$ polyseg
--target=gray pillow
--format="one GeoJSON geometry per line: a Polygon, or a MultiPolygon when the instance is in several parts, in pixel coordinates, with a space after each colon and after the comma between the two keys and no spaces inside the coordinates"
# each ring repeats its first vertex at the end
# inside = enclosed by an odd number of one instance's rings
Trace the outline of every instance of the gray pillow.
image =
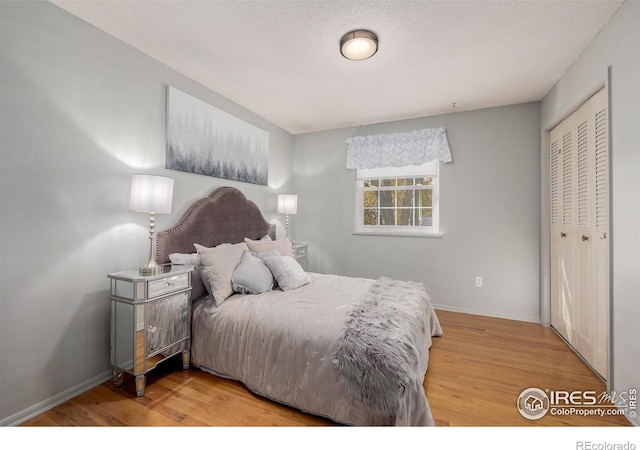
{"type": "MultiPolygon", "coordinates": [[[[195,267],[195,269],[198,273],[202,281],[205,288],[209,295],[213,295],[210,282],[204,266],[198,253],[196,253],[197,257],[195,267]]],[[[207,248],[198,244],[193,244],[197,251],[198,248],[205,249],[207,248]]]]}
{"type": "Polygon", "coordinates": [[[280,288],[284,291],[296,289],[311,282],[311,279],[300,265],[293,257],[287,256],[270,256],[262,258],[264,262],[271,271],[277,282],[280,288]]]}
{"type": "Polygon", "coordinates": [[[251,252],[252,254],[262,260],[264,257],[275,256],[282,256],[280,252],[276,250],[268,250],[268,251],[256,253],[257,252],[251,252]]]}
{"type": "Polygon", "coordinates": [[[242,294],[260,294],[272,290],[274,286],[274,279],[272,274],[268,267],[257,257],[253,255],[250,251],[245,251],[239,264],[233,273],[232,278],[232,285],[235,292],[242,294]]]}

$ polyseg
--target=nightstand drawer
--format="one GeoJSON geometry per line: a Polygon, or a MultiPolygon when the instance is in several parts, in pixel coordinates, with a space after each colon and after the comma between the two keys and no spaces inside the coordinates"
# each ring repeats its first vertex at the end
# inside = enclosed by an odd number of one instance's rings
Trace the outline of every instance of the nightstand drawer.
{"type": "Polygon", "coordinates": [[[295,243],[295,241],[292,245],[292,252],[294,257],[299,257],[306,256],[308,252],[308,244],[304,243],[295,243]]]}
{"type": "Polygon", "coordinates": [[[306,246],[304,247],[294,247],[293,250],[294,257],[305,256],[307,255],[307,248],[306,246]]]}
{"type": "Polygon", "coordinates": [[[153,298],[158,296],[164,294],[179,290],[190,286],[189,277],[189,273],[171,276],[170,276],[156,280],[148,281],[148,298],[153,298]]]}

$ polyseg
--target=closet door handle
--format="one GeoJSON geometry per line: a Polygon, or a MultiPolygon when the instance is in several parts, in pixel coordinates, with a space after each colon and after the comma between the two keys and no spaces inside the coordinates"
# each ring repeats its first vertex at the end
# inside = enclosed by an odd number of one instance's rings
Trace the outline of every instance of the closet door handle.
{"type": "Polygon", "coordinates": [[[589,237],[585,235],[582,235],[582,241],[584,242],[589,240],[589,237]]]}
{"type": "Polygon", "coordinates": [[[566,233],[562,232],[560,234],[561,238],[565,238],[566,237],[566,233]]]}

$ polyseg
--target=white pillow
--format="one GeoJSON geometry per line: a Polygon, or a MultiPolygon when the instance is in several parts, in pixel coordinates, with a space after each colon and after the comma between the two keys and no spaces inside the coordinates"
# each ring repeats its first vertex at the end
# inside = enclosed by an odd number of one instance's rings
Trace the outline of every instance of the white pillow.
{"type": "Polygon", "coordinates": [[[279,251],[282,256],[289,256],[293,257],[291,243],[288,239],[271,241],[263,240],[257,241],[246,238],[244,240],[250,250],[255,253],[262,253],[274,250],[279,251]]]}
{"type": "Polygon", "coordinates": [[[211,292],[217,306],[219,306],[229,297],[235,293],[232,284],[233,273],[240,262],[244,253],[248,248],[245,243],[239,243],[237,244],[222,244],[212,248],[208,248],[195,244],[203,266],[204,266],[204,272],[210,284],[211,292]]]}
{"type": "Polygon", "coordinates": [[[259,258],[253,255],[250,251],[246,251],[243,255],[240,263],[233,273],[232,280],[232,284],[234,291],[243,294],[259,294],[270,291],[274,288],[275,281],[271,271],[259,258]]]}
{"type": "Polygon", "coordinates": [[[177,253],[173,253],[169,255],[170,263],[177,265],[189,265],[196,266],[198,262],[198,254],[196,253],[187,254],[177,253]]]}
{"type": "Polygon", "coordinates": [[[311,282],[311,279],[297,261],[292,256],[269,256],[262,258],[264,262],[271,271],[277,282],[280,288],[284,291],[296,289],[311,282]]]}

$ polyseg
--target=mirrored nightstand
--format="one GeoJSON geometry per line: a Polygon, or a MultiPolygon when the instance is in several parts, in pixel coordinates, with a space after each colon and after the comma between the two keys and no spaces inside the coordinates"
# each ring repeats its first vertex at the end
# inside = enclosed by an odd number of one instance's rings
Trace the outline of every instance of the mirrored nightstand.
{"type": "Polygon", "coordinates": [[[146,374],[161,362],[178,354],[182,355],[183,368],[188,370],[190,362],[191,273],[195,267],[182,265],[165,265],[161,274],[146,276],[140,275],[138,269],[109,274],[112,316],[111,323],[111,360],[113,371],[113,381],[116,386],[122,386],[124,372],[132,374],[135,378],[136,393],[139,397],[145,394],[146,374]]]}
{"type": "Polygon", "coordinates": [[[307,272],[308,264],[308,243],[298,242],[292,242],[292,249],[294,257],[296,260],[302,267],[307,272]]]}

